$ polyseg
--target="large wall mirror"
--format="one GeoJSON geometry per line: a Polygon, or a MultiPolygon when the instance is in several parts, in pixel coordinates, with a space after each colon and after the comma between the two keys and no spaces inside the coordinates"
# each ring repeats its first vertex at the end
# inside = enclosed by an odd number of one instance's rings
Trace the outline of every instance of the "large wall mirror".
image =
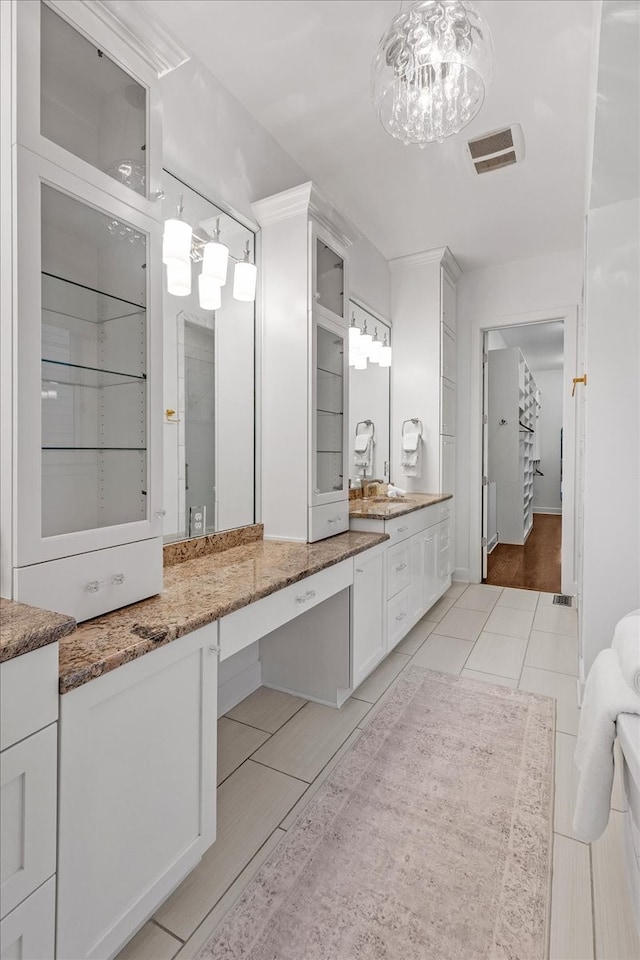
{"type": "Polygon", "coordinates": [[[350,453],[349,480],[352,487],[371,480],[389,481],[390,447],[390,367],[379,363],[379,352],[382,345],[391,346],[391,329],[388,323],[361,302],[351,299],[349,305],[350,325],[359,328],[360,333],[372,337],[374,344],[362,341],[361,336],[350,335],[349,401],[349,433],[350,453]]]}
{"type": "Polygon", "coordinates": [[[168,292],[165,269],[163,298],[164,348],[163,404],[164,410],[164,473],[165,541],[219,532],[255,522],[255,303],[234,298],[234,261],[241,261],[248,247],[251,262],[255,261],[255,232],[174,175],[164,171],[163,218],[173,218],[182,202],[182,218],[193,227],[195,242],[192,246],[190,293],[178,296],[168,292]],[[227,282],[221,289],[221,304],[216,310],[201,307],[198,279],[203,267],[197,247],[211,239],[219,226],[221,242],[230,249],[227,282]]]}

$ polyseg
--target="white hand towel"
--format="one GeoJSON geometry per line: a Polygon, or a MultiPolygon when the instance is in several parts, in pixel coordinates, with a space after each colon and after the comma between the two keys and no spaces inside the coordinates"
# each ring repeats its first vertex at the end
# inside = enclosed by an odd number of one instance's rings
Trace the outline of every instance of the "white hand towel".
{"type": "Polygon", "coordinates": [[[627,683],[640,694],[640,609],[628,614],[619,621],[615,629],[612,645],[618,656],[622,673],[627,683]]]}
{"type": "Polygon", "coordinates": [[[419,432],[411,432],[407,431],[403,436],[402,441],[403,451],[410,452],[417,451],[420,437],[419,432]]]}
{"type": "Polygon", "coordinates": [[[573,824],[573,830],[576,838],[584,842],[592,842],[602,834],[608,823],[614,770],[613,761],[613,746],[616,735],[616,720],[620,713],[640,714],[640,695],[624,680],[617,653],[611,649],[606,649],[596,657],[586,682],[574,760],[580,773],[573,824]]]}
{"type": "Polygon", "coordinates": [[[362,452],[366,451],[368,445],[372,435],[363,433],[355,435],[354,450],[357,452],[362,452]]]}

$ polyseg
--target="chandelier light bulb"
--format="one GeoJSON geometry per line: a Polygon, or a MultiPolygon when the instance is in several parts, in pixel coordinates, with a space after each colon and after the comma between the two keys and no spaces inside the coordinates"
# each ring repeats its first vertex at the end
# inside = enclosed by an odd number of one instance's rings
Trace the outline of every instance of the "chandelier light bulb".
{"type": "Polygon", "coordinates": [[[200,307],[205,310],[218,310],[221,306],[221,288],[220,284],[210,277],[205,275],[203,271],[198,277],[199,301],[200,307]]]}
{"type": "Polygon", "coordinates": [[[174,260],[167,264],[167,289],[169,294],[176,296],[188,296],[191,292],[191,261],[184,262],[174,260]]]}
{"type": "Polygon", "coordinates": [[[429,142],[442,140],[457,133],[473,119],[481,108],[491,77],[493,43],[490,29],[469,0],[418,0],[396,16],[380,41],[373,64],[371,82],[373,103],[380,122],[390,135],[406,144],[416,143],[422,146],[429,142]]]}
{"type": "Polygon", "coordinates": [[[250,302],[255,301],[257,272],[257,267],[249,261],[250,253],[248,241],[243,260],[236,263],[234,273],[233,297],[239,301],[250,302]]]}

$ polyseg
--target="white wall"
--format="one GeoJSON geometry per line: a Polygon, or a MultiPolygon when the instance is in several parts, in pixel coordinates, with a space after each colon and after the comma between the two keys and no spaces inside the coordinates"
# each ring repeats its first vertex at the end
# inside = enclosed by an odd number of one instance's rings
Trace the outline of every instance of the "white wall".
{"type": "Polygon", "coordinates": [[[483,268],[463,273],[457,285],[457,428],[456,540],[457,576],[462,579],[480,579],[479,539],[472,552],[470,540],[472,512],[477,518],[480,500],[479,471],[472,467],[480,462],[481,436],[480,340],[478,332],[481,327],[491,327],[498,318],[509,318],[513,324],[527,314],[555,313],[558,308],[582,303],[583,255],[581,250],[570,250],[545,256],[483,268]]]}
{"type": "Polygon", "coordinates": [[[539,469],[545,476],[534,475],[534,495],[533,506],[534,512],[560,514],[562,510],[561,485],[560,436],[563,419],[563,372],[560,368],[551,370],[534,370],[533,375],[541,396],[541,409],[538,421],[541,443],[539,469]]]}

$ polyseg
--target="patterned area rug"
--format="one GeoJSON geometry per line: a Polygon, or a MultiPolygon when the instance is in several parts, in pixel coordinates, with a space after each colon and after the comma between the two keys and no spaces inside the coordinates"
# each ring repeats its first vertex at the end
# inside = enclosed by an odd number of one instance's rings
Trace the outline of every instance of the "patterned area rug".
{"type": "Polygon", "coordinates": [[[553,790],[554,701],[520,691],[411,667],[245,890],[201,952],[202,960],[492,960],[537,960],[547,955],[553,790]]]}

